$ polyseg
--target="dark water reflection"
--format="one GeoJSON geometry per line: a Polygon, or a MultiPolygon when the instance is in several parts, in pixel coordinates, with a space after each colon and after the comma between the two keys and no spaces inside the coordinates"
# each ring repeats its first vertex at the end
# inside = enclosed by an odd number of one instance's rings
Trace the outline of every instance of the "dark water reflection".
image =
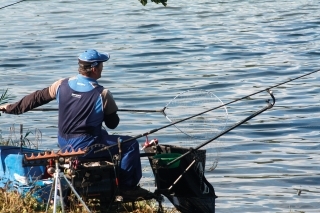
{"type": "MultiPolygon", "coordinates": [[[[111,53],[111,60],[106,64],[101,83],[112,91],[120,107],[134,109],[161,109],[178,94],[189,89],[199,89],[211,91],[226,103],[319,68],[320,51],[319,23],[319,2],[314,0],[300,1],[255,1],[251,0],[239,1],[187,1],[171,2],[165,7],[151,3],[144,7],[137,1],[68,1],[28,1],[0,10],[0,89],[8,88],[14,101],[33,91],[48,86],[55,80],[75,74],[77,67],[77,55],[85,49],[94,48],[111,53]]],[[[216,208],[218,212],[287,212],[318,212],[320,208],[319,141],[319,74],[317,73],[273,89],[276,101],[274,108],[262,114],[219,139],[220,155],[218,167],[212,172],[207,173],[208,180],[214,185],[218,196],[216,208]],[[297,195],[297,190],[302,190],[301,196],[297,195]]],[[[56,149],[57,112],[30,112],[19,116],[5,115],[1,116],[1,129],[6,138],[10,126],[24,124],[25,131],[37,128],[43,132],[42,147],[56,149]]],[[[136,135],[169,123],[161,114],[129,113],[121,112],[121,126],[111,133],[121,133],[136,135]]],[[[267,93],[261,93],[228,106],[229,117],[228,126],[232,125],[259,109],[266,106],[265,100],[270,98],[267,93]]],[[[176,136],[175,128],[168,128],[153,135],[164,143],[181,144],[181,138],[176,136]]],[[[150,169],[145,169],[143,182],[148,186],[152,187],[150,169]]],[[[57,107],[54,102],[45,107],[57,107]]],[[[0,1],[1,6],[9,3],[6,1],[0,1]]],[[[148,162],[143,162],[146,168],[148,162]]]]}

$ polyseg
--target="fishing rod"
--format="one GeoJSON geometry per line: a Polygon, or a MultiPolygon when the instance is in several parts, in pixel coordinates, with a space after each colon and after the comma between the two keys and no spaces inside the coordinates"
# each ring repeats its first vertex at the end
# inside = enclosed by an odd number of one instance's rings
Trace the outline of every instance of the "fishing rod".
{"type": "Polygon", "coordinates": [[[27,1],[25,0],[22,0],[18,1],[14,3],[4,6],[0,8],[1,9],[14,5],[24,1],[27,1]]]}
{"type": "MultiPolygon", "coordinates": [[[[138,109],[119,109],[116,111],[132,112],[148,112],[146,113],[152,112],[150,113],[155,112],[159,112],[163,113],[165,111],[166,107],[162,108],[164,109],[156,110],[148,110],[140,109],[142,110],[138,109]]],[[[58,109],[56,108],[35,108],[31,110],[29,111],[58,111],[58,109]]]]}
{"type": "MultiPolygon", "coordinates": [[[[124,141],[121,143],[124,143],[143,137],[156,132],[163,129],[190,119],[206,113],[216,108],[213,108],[191,116],[177,121],[161,127],[154,129],[144,133],[138,135],[124,141]]],[[[268,109],[272,108],[275,103],[275,99],[271,91],[269,90],[266,91],[271,95],[273,102],[271,105],[268,101],[268,106],[250,116],[241,122],[239,124],[232,127],[227,130],[222,132],[224,134],[230,131],[236,127],[247,121],[260,114],[264,111],[268,109]]],[[[202,147],[221,136],[222,136],[222,134],[218,134],[218,137],[217,136],[212,139],[211,139],[204,144],[201,145],[196,148],[196,149],[200,149],[202,147]]],[[[95,153],[103,151],[111,148],[117,145],[116,143],[115,145],[111,145],[103,148],[94,152],[95,153]]]]}
{"type": "MultiPolygon", "coordinates": [[[[302,75],[288,80],[277,84],[261,90],[245,96],[234,100],[224,104],[222,104],[207,111],[209,111],[214,110],[231,104],[236,102],[250,97],[251,96],[258,94],[262,92],[267,91],[280,86],[296,80],[302,78],[320,71],[320,69],[302,75]]],[[[165,111],[167,107],[162,108],[164,109],[155,110],[133,109],[120,109],[117,111],[136,112],[160,112],[164,114],[165,111]]],[[[56,111],[59,109],[51,108],[35,108],[30,111],[56,111]]]]}

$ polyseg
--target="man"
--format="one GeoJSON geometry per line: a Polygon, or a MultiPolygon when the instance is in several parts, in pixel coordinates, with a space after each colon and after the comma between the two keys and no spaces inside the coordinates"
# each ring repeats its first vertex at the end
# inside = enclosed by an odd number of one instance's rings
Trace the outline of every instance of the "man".
{"type": "MultiPolygon", "coordinates": [[[[12,114],[20,114],[47,103],[55,99],[58,101],[59,108],[58,127],[58,142],[62,151],[75,149],[74,150],[89,148],[89,152],[85,157],[89,158],[107,156],[111,157],[119,152],[118,146],[114,146],[110,150],[101,152],[94,153],[95,150],[101,149],[101,145],[108,146],[116,144],[119,137],[123,141],[131,138],[127,136],[108,135],[107,131],[102,128],[103,121],[108,128],[113,129],[117,127],[120,120],[117,113],[118,108],[110,91],[97,83],[97,79],[100,79],[103,68],[103,62],[110,60],[110,55],[100,53],[93,49],[89,49],[81,54],[78,59],[79,69],[78,67],[79,74],[74,77],[59,80],[55,82],[50,86],[41,90],[36,91],[31,94],[26,96],[19,101],[13,104],[8,104],[0,106],[0,111],[12,114]]],[[[137,196],[147,197],[153,194],[137,186],[142,176],[139,148],[139,143],[135,140],[121,144],[121,150],[122,154],[121,159],[119,181],[120,189],[124,197],[137,196]]]]}

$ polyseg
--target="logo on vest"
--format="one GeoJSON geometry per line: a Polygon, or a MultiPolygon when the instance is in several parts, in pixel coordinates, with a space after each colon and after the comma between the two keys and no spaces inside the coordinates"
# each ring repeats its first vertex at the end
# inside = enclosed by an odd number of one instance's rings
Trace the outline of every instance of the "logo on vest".
{"type": "Polygon", "coordinates": [[[81,98],[81,95],[72,93],[71,96],[77,98],[81,98]]]}

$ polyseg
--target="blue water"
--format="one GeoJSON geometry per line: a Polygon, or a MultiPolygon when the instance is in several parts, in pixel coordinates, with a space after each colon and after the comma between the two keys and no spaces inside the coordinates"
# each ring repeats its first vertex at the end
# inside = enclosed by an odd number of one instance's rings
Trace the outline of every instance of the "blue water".
{"type": "MultiPolygon", "coordinates": [[[[111,59],[105,66],[100,83],[111,90],[120,108],[133,109],[161,109],[177,95],[190,89],[209,90],[226,103],[315,70],[319,69],[320,53],[320,3],[314,0],[278,1],[261,0],[205,1],[168,0],[167,8],[150,2],[144,7],[137,1],[83,1],[66,0],[62,1],[26,1],[0,10],[0,90],[9,89],[12,103],[33,91],[49,86],[53,81],[77,74],[77,56],[88,47],[111,53],[111,59]]],[[[216,201],[216,211],[229,213],[240,212],[271,212],[320,212],[320,166],[319,121],[320,116],[319,95],[319,72],[306,77],[272,89],[277,101],[274,107],[226,134],[212,143],[218,146],[219,162],[216,169],[205,174],[219,197],[216,201]],[[301,195],[296,194],[301,189],[301,195]]],[[[29,112],[22,115],[1,115],[0,129],[4,138],[11,136],[19,138],[19,124],[23,124],[24,132],[40,129],[42,133],[41,148],[56,149],[57,112],[29,112]],[[9,129],[14,123],[16,133],[10,133],[9,129]]],[[[113,133],[136,135],[169,124],[161,113],[136,113],[120,112],[121,124],[113,133]]],[[[262,92],[247,99],[228,105],[228,127],[266,106],[265,101],[270,98],[266,92],[262,92]]],[[[182,138],[175,134],[175,128],[167,128],[152,135],[162,143],[183,144],[182,138]]],[[[145,168],[142,183],[149,187],[150,171],[147,167],[148,162],[142,160],[145,168]]],[[[55,100],[44,107],[57,107],[55,100]]],[[[0,7],[12,2],[0,0],[0,7]]],[[[195,147],[198,142],[189,143],[195,147]]],[[[30,134],[30,140],[36,134],[30,134]]]]}

